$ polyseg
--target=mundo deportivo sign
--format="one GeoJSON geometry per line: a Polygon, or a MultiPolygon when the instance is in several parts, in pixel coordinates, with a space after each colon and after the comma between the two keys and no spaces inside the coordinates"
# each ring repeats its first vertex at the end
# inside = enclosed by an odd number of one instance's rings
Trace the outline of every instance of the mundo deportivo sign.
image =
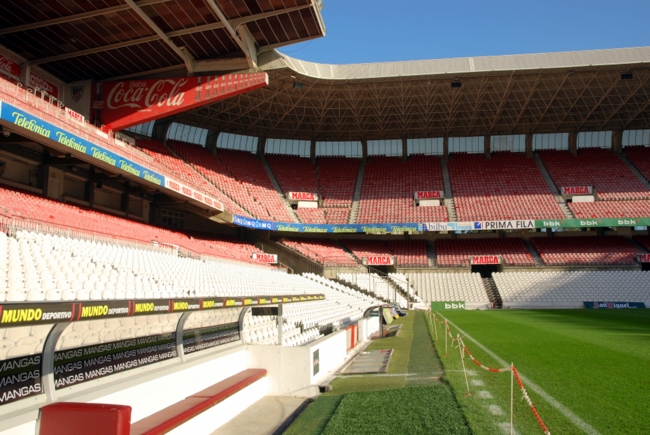
{"type": "Polygon", "coordinates": [[[97,84],[93,95],[98,96],[97,90],[101,89],[101,97],[95,97],[92,107],[98,107],[100,111],[99,122],[105,125],[105,129],[116,131],[164,117],[169,116],[253,90],[264,87],[268,85],[268,75],[264,73],[253,73],[251,74],[231,74],[223,76],[186,77],[148,80],[132,80],[97,84]]]}

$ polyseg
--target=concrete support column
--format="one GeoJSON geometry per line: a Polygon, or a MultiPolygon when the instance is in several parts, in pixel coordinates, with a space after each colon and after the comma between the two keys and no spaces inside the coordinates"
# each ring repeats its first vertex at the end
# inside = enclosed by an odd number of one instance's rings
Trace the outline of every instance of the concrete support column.
{"type": "Polygon", "coordinates": [[[165,118],[154,121],[154,125],[152,134],[152,138],[162,143],[166,143],[167,134],[172,122],[170,118],[165,118]]]}
{"type": "Polygon", "coordinates": [[[31,69],[29,63],[25,63],[21,65],[19,81],[24,84],[25,88],[30,86],[30,80],[29,80],[31,73],[31,69]]]}
{"type": "Polygon", "coordinates": [[[485,158],[489,160],[491,157],[491,136],[489,135],[485,135],[484,138],[484,148],[485,158]]]}
{"type": "Polygon", "coordinates": [[[316,140],[314,139],[312,139],[310,145],[310,157],[312,164],[315,164],[316,162],[316,140]]]}
{"type": "Polygon", "coordinates": [[[258,139],[257,148],[257,155],[258,159],[264,161],[265,159],[265,149],[267,138],[263,137],[259,137],[258,139]]]}
{"type": "Polygon", "coordinates": [[[130,183],[129,181],[125,181],[124,186],[124,191],[121,196],[121,211],[124,213],[125,217],[129,216],[130,191],[130,183]]]}
{"type": "Polygon", "coordinates": [[[282,331],[283,323],[283,304],[279,304],[278,307],[277,323],[278,333],[278,342],[277,344],[281,346],[283,341],[283,329],[282,331]]]}
{"type": "Polygon", "coordinates": [[[449,156],[449,138],[446,134],[443,139],[443,158],[444,160],[448,160],[449,156]]]}
{"type": "Polygon", "coordinates": [[[525,135],[525,148],[526,156],[529,157],[533,157],[533,133],[529,133],[525,135]]]}
{"type": "Polygon", "coordinates": [[[611,143],[611,149],[613,152],[618,154],[622,154],[623,151],[622,146],[622,136],[623,132],[624,131],[620,130],[618,131],[614,131],[612,132],[611,143]]]}
{"type": "Polygon", "coordinates": [[[407,150],[408,141],[406,137],[404,135],[402,138],[402,159],[403,161],[407,161],[408,157],[408,148],[407,150]]]}
{"type": "Polygon", "coordinates": [[[206,140],[205,146],[208,151],[212,154],[216,156],[217,154],[217,143],[220,132],[220,131],[209,130],[206,140]]]}
{"type": "Polygon", "coordinates": [[[94,208],[95,190],[95,183],[94,179],[95,173],[95,167],[91,165],[90,172],[90,177],[85,183],[84,200],[89,203],[89,207],[94,208]]]}
{"type": "Polygon", "coordinates": [[[363,139],[361,140],[362,150],[362,160],[364,163],[367,162],[368,156],[368,145],[367,140],[363,139]]]}
{"type": "Polygon", "coordinates": [[[573,133],[569,133],[568,142],[568,149],[571,154],[575,156],[577,156],[578,152],[577,145],[577,133],[575,132],[571,132],[573,133]]]}

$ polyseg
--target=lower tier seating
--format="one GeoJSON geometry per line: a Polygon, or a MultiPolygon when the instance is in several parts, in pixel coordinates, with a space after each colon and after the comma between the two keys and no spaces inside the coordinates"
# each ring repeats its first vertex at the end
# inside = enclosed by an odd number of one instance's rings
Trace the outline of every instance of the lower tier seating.
{"type": "Polygon", "coordinates": [[[474,303],[489,303],[488,297],[479,273],[407,273],[409,281],[419,296],[426,304],[435,301],[462,301],[474,303]]]}
{"type": "Polygon", "coordinates": [[[386,301],[395,302],[402,306],[407,306],[407,301],[393,286],[388,280],[378,274],[368,273],[338,273],[337,278],[346,282],[357,286],[373,295],[386,301]]]}
{"type": "Polygon", "coordinates": [[[605,237],[563,237],[541,238],[531,238],[532,243],[546,265],[562,266],[579,265],[634,265],[637,254],[641,253],[637,247],[623,237],[617,236],[609,236],[605,237]]]}
{"type": "Polygon", "coordinates": [[[437,261],[439,266],[463,267],[470,265],[470,256],[481,255],[498,255],[502,257],[502,261],[507,265],[530,266],[534,266],[534,260],[521,239],[512,239],[482,238],[480,239],[456,239],[458,240],[444,239],[436,240],[436,247],[437,261]]]}
{"type": "Polygon", "coordinates": [[[580,307],[584,301],[621,302],[641,302],[650,303],[650,272],[632,271],[555,271],[551,272],[509,272],[493,274],[493,278],[506,307],[510,303],[533,306],[537,305],[556,306],[568,305],[576,307],[580,307]]]}
{"type": "Polygon", "coordinates": [[[281,243],[297,251],[315,261],[322,264],[357,267],[358,265],[357,261],[336,242],[332,240],[322,239],[287,239],[285,238],[280,240],[281,243]]]}

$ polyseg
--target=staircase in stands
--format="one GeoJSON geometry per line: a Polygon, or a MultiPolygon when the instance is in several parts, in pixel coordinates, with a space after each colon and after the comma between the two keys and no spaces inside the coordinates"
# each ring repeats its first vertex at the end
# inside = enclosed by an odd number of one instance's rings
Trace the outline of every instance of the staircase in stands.
{"type": "Polygon", "coordinates": [[[436,258],[436,254],[435,243],[432,241],[427,241],[427,250],[428,262],[429,268],[436,268],[438,267],[436,258]]]}
{"type": "Polygon", "coordinates": [[[331,280],[338,283],[342,285],[353,289],[363,294],[371,297],[377,299],[382,300],[385,302],[391,302],[389,301],[388,301],[384,298],[379,296],[360,287],[358,285],[339,278],[338,277],[336,278],[331,278],[331,280]]]}
{"type": "Polygon", "coordinates": [[[295,223],[300,223],[296,213],[287,202],[284,193],[279,184],[266,160],[262,158],[262,164],[270,180],[278,195],[281,199],[287,210],[289,214],[292,218],[295,223]]]}
{"type": "Polygon", "coordinates": [[[448,211],[448,218],[450,222],[457,221],[455,206],[452,189],[451,182],[448,165],[446,159],[441,159],[441,165],[444,187],[444,202],[446,207],[448,211]]]}
{"type": "Polygon", "coordinates": [[[362,190],[364,174],[365,172],[366,162],[364,161],[359,165],[359,169],[355,186],[352,207],[351,209],[349,223],[351,224],[355,224],[357,220],[359,209],[362,190]]]}
{"type": "Polygon", "coordinates": [[[650,182],[646,178],[630,161],[624,154],[618,154],[621,159],[627,166],[637,177],[649,190],[650,188],[650,182]]]}
{"type": "Polygon", "coordinates": [[[575,217],[572,213],[564,200],[561,195],[557,187],[551,178],[541,158],[538,153],[534,153],[534,159],[543,177],[556,200],[562,211],[568,219],[574,219],[575,217]]]}
{"type": "Polygon", "coordinates": [[[536,267],[544,267],[544,265],[543,261],[529,239],[522,238],[523,242],[533,259],[536,267]]]}
{"type": "Polygon", "coordinates": [[[482,278],[482,281],[489,299],[492,303],[494,308],[503,308],[503,301],[495,282],[493,278],[489,277],[490,278],[482,278]]]}

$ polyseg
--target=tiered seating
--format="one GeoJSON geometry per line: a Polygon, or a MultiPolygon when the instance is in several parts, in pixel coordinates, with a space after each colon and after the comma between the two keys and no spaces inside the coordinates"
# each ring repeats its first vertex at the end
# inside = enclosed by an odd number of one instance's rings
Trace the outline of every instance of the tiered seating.
{"type": "Polygon", "coordinates": [[[598,148],[580,150],[578,156],[572,156],[568,151],[543,151],[539,153],[549,173],[558,187],[583,186],[592,186],[596,189],[599,200],[627,200],[650,199],[650,192],[618,156],[610,151],[598,148]]]}
{"type": "MultiPolygon", "coordinates": [[[[51,329],[52,325],[39,325],[31,327],[17,327],[0,329],[0,361],[19,357],[27,355],[37,354],[42,352],[44,343],[51,329]]],[[[0,285],[3,280],[0,277],[0,285]]]]}
{"type": "Polygon", "coordinates": [[[455,154],[448,164],[458,221],[497,220],[561,219],[564,215],[549,189],[534,160],[519,153],[500,152],[493,153],[490,160],[479,154],[455,154]]]}
{"type": "Polygon", "coordinates": [[[318,210],[308,209],[298,209],[297,214],[302,223],[319,223],[340,224],[349,223],[349,209],[352,202],[359,163],[357,159],[322,157],[318,159],[318,163],[315,167],[309,159],[294,156],[278,155],[267,155],[266,158],[278,182],[285,193],[292,192],[305,192],[318,193],[323,200],[323,208],[318,210]]]}
{"type": "Polygon", "coordinates": [[[635,265],[635,256],[641,252],[632,243],[620,236],[609,236],[607,237],[576,237],[532,238],[531,241],[546,265],[635,265]]]}
{"type": "Polygon", "coordinates": [[[447,210],[445,206],[433,207],[416,207],[413,202],[414,191],[443,191],[442,171],[439,158],[430,156],[412,156],[408,162],[402,162],[399,158],[381,157],[372,157],[367,163],[365,171],[357,223],[394,223],[417,222],[440,222],[448,220],[447,210]]]}
{"type": "Polygon", "coordinates": [[[337,275],[338,279],[357,286],[362,289],[374,295],[387,301],[396,302],[401,306],[407,306],[407,302],[405,298],[392,287],[387,280],[378,274],[368,273],[340,273],[337,275]]]}
{"type": "Polygon", "coordinates": [[[650,236],[634,236],[633,239],[647,250],[650,251],[650,236]]]}
{"type": "Polygon", "coordinates": [[[461,267],[468,266],[470,262],[470,256],[479,255],[500,255],[505,264],[523,266],[534,266],[534,261],[523,242],[519,239],[501,239],[484,238],[480,239],[456,239],[458,240],[444,239],[436,240],[436,247],[437,261],[439,266],[446,266],[461,267]]]}
{"type": "Polygon", "coordinates": [[[424,302],[429,303],[433,301],[463,301],[473,303],[490,303],[479,273],[476,273],[407,273],[410,282],[424,302]]]}
{"type": "Polygon", "coordinates": [[[343,242],[353,253],[359,260],[369,256],[397,256],[397,265],[403,267],[428,267],[428,259],[426,241],[422,240],[396,241],[390,241],[386,242],[382,241],[366,240],[347,240],[343,242]]]}
{"type": "Polygon", "coordinates": [[[153,139],[138,139],[136,144],[140,147],[158,163],[166,168],[166,173],[172,176],[194,188],[204,192],[223,203],[226,210],[246,216],[251,215],[232,201],[218,189],[185,163],[185,162],[177,157],[166,147],[161,143],[153,139]]]}
{"type": "Polygon", "coordinates": [[[168,145],[179,155],[188,162],[215,185],[222,189],[232,200],[240,205],[258,219],[291,222],[291,217],[284,202],[277,194],[263,166],[253,153],[221,149],[216,157],[203,147],[179,141],[168,141],[168,145]]]}
{"type": "Polygon", "coordinates": [[[518,272],[494,273],[493,277],[505,306],[525,306],[536,307],[551,306],[582,307],[584,301],[616,301],[643,302],[650,303],[650,273],[638,271],[555,271],[553,272],[518,272]]]}
{"type": "Polygon", "coordinates": [[[355,259],[350,256],[349,253],[339,246],[335,241],[326,239],[281,239],[281,243],[297,251],[315,261],[322,264],[356,267],[358,264],[355,259]]]}
{"type": "Polygon", "coordinates": [[[143,242],[149,244],[153,242],[178,246],[196,253],[250,262],[252,253],[259,252],[253,245],[237,241],[227,237],[205,236],[189,237],[185,234],[149,225],[79,206],[63,203],[33,194],[6,188],[0,185],[0,214],[15,218],[24,218],[42,222],[60,227],[79,230],[112,238],[143,242]]]}
{"type": "Polygon", "coordinates": [[[626,147],[624,150],[627,158],[642,174],[646,179],[646,180],[650,180],[650,148],[643,146],[634,146],[630,147],[626,147]]]}
{"type": "Polygon", "coordinates": [[[637,201],[598,201],[590,203],[574,202],[569,202],[568,205],[575,217],[579,219],[600,218],[633,218],[650,217],[650,201],[635,200],[637,201]]]}
{"type": "Polygon", "coordinates": [[[400,273],[389,273],[388,275],[391,280],[406,294],[407,294],[412,302],[421,303],[422,301],[416,292],[412,284],[408,279],[407,275],[400,273]]]}

